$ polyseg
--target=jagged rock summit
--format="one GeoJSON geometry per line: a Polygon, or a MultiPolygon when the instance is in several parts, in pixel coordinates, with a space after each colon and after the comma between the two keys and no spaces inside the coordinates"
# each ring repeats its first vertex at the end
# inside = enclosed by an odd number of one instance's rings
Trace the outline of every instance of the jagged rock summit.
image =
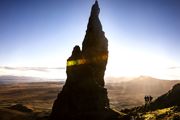
{"type": "Polygon", "coordinates": [[[100,9],[97,1],[94,2],[96,3],[92,6],[91,13],[89,20],[85,37],[82,46],[82,50],[76,45],[72,51],[72,55],[68,58],[67,62],[67,66],[66,70],[67,76],[66,82],[62,90],[59,94],[53,105],[52,112],[50,116],[50,120],[109,120],[114,119],[118,117],[118,113],[115,112],[109,108],[109,100],[107,96],[107,90],[104,86],[104,74],[108,58],[108,41],[105,37],[99,17],[100,9]]]}

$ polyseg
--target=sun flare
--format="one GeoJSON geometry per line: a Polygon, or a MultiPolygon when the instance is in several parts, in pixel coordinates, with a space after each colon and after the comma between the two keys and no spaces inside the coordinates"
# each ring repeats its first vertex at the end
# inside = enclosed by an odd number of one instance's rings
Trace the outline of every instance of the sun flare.
{"type": "MultiPolygon", "coordinates": [[[[138,76],[143,75],[151,76],[161,78],[167,78],[170,73],[171,72],[167,69],[170,67],[176,65],[174,64],[176,63],[169,59],[164,56],[161,56],[154,53],[151,53],[147,54],[147,52],[139,51],[137,51],[132,48],[128,48],[120,46],[118,46],[114,44],[113,44],[109,46],[109,57],[107,69],[106,76],[111,76],[118,77],[122,76],[129,77],[134,77],[138,76]]],[[[169,78],[170,80],[170,77],[169,78]]]]}

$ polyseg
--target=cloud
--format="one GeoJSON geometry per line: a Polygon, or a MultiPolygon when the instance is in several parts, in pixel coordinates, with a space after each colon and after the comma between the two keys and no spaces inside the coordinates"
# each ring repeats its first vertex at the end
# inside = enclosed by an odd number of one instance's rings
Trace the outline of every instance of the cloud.
{"type": "Polygon", "coordinates": [[[167,69],[180,69],[180,66],[172,66],[174,67],[170,67],[167,69]]]}
{"type": "Polygon", "coordinates": [[[23,71],[27,71],[31,70],[34,71],[47,72],[50,70],[63,70],[66,68],[62,67],[14,67],[4,66],[0,66],[0,69],[9,70],[14,70],[23,71]]]}

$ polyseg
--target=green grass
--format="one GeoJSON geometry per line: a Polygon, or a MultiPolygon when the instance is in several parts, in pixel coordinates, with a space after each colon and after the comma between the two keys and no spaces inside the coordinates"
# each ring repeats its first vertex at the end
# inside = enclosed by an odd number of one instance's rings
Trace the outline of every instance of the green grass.
{"type": "Polygon", "coordinates": [[[174,115],[179,116],[180,116],[180,112],[175,112],[173,111],[174,107],[168,107],[170,108],[159,109],[154,111],[148,112],[147,112],[141,117],[145,120],[174,120],[174,115]]]}

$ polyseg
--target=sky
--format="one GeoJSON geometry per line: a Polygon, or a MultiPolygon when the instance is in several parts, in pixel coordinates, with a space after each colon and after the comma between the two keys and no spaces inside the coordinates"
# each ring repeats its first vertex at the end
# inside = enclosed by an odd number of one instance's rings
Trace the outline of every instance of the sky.
{"type": "MultiPolygon", "coordinates": [[[[81,45],[84,38],[90,13],[94,0],[0,0],[0,75],[10,75],[27,76],[40,77],[54,79],[66,79],[66,60],[71,54],[72,50],[75,45],[81,45]]],[[[142,75],[155,77],[162,79],[180,79],[180,13],[180,1],[178,0],[99,0],[99,5],[101,10],[100,14],[100,18],[104,31],[109,43],[109,58],[105,77],[133,77],[142,75]]]]}

